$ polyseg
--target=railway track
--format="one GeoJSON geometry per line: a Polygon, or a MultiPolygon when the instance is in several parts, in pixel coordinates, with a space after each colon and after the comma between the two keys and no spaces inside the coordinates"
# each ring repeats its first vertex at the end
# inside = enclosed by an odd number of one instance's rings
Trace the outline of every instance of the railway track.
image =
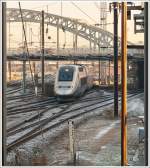
{"type": "MultiPolygon", "coordinates": [[[[99,99],[97,100],[99,101],[92,100],[96,102],[89,104],[90,103],[86,104],[83,105],[82,103],[82,109],[83,108],[88,107],[92,105],[94,105],[98,103],[102,103],[103,102],[107,100],[105,99],[110,100],[114,97],[110,96],[112,97],[108,96],[110,97],[106,96],[104,100],[100,99],[96,98],[98,99],[95,100],[99,99]]],[[[73,103],[70,103],[62,104],[63,107],[64,105],[67,106],[67,110],[71,105],[72,107],[75,103],[77,105],[81,103],[81,101],[79,100],[73,103]]],[[[45,112],[49,110],[54,110],[52,109],[58,108],[58,106],[54,106],[52,107],[48,107],[44,109],[41,113],[45,112]]],[[[74,107],[76,108],[72,108],[75,110],[79,110],[81,107],[74,107]]],[[[87,103],[89,101],[93,101],[90,99],[86,100],[88,99],[83,100],[87,103]]],[[[29,120],[25,120],[24,123],[28,121],[29,120]]],[[[60,114],[62,111],[61,109],[61,111],[60,114]]],[[[60,106],[61,108],[61,105],[60,106]]],[[[65,108],[66,110],[66,107],[65,108]]],[[[64,112],[64,109],[63,110],[64,112]]],[[[15,127],[16,129],[16,126],[15,127]]],[[[11,129],[12,131],[12,128],[11,129]]]]}
{"type": "Polygon", "coordinates": [[[80,99],[80,98],[75,101],[76,102],[67,103],[63,103],[59,104],[56,100],[56,98],[52,97],[48,99],[44,100],[40,100],[35,102],[24,104],[24,105],[20,107],[16,106],[16,109],[15,107],[7,108],[8,112],[8,115],[13,115],[18,114],[25,113],[37,110],[39,110],[39,108],[42,108],[51,106],[51,109],[53,109],[59,106],[60,107],[68,104],[72,104],[71,105],[79,103],[95,101],[99,101],[104,98],[109,98],[111,97],[112,99],[112,95],[108,95],[106,96],[98,96],[87,98],[80,99]]]}
{"type": "MultiPolygon", "coordinates": [[[[46,105],[46,107],[50,105],[53,105],[52,108],[58,105],[59,106],[60,106],[56,100],[56,98],[54,97],[50,97],[50,98],[43,100],[37,100],[37,99],[34,101],[27,103],[25,103],[21,104],[21,107],[16,106],[10,107],[7,108],[8,112],[8,115],[14,115],[20,113],[24,113],[29,112],[34,110],[38,110],[40,108],[44,108],[46,105]]],[[[81,98],[78,100],[76,101],[84,102],[88,102],[89,100],[89,102],[98,100],[108,97],[112,97],[112,95],[103,96],[102,94],[102,96],[100,95],[96,96],[92,96],[91,98],[91,95],[89,99],[89,97],[87,98],[81,98]]]]}
{"type": "Polygon", "coordinates": [[[21,101],[22,98],[26,98],[27,96],[27,98],[31,96],[34,96],[36,94],[32,92],[31,92],[29,93],[18,95],[7,96],[7,100],[9,101],[10,100],[15,100],[20,99],[21,101]]]}
{"type": "MultiPolygon", "coordinates": [[[[56,102],[56,98],[54,97],[45,98],[39,99],[35,97],[34,99],[29,102],[23,102],[19,105],[22,107],[18,107],[18,105],[13,106],[9,107],[7,107],[7,110],[10,111],[19,110],[24,109],[28,107],[30,108],[30,107],[42,104],[43,102],[43,104],[48,103],[46,104],[56,102]]],[[[33,98],[32,96],[31,99],[33,98]]],[[[28,98],[29,100],[29,97],[28,98]]]]}
{"type": "MultiPolygon", "coordinates": [[[[82,102],[88,103],[86,102],[91,102],[95,101],[94,105],[95,104],[96,104],[100,102],[104,101],[103,98],[107,99],[105,98],[109,99],[107,100],[112,99],[112,96],[105,96],[101,97],[101,99],[96,97],[94,98],[97,98],[93,100],[93,97],[92,100],[90,98],[86,98],[82,100],[80,100],[80,99],[75,102],[68,103],[62,104],[58,104],[58,103],[55,105],[48,107],[43,108],[40,112],[40,116],[41,116],[46,112],[49,110],[54,110],[58,108],[58,105],[62,110],[62,107],[64,111],[64,106],[66,106],[68,108],[71,106],[80,104],[81,102],[84,103],[82,102]],[[99,101],[96,101],[97,100],[99,101]]],[[[21,125],[21,123],[18,125],[14,126],[14,129],[15,129],[19,126],[28,122],[39,117],[39,113],[38,115],[36,110],[35,115],[32,115],[34,116],[28,119],[25,119],[22,123],[21,125]]],[[[13,130],[13,127],[12,127],[6,131],[8,131],[8,132],[12,130],[13,130]]],[[[88,106],[87,105],[87,104],[85,104],[83,108],[88,106]]],[[[14,115],[17,114],[19,113],[14,113],[14,115]]]]}
{"type": "Polygon", "coordinates": [[[6,96],[12,94],[13,94],[22,90],[22,88],[18,87],[17,88],[7,91],[6,92],[6,96]]]}
{"type": "MultiPolygon", "coordinates": [[[[19,107],[18,104],[14,106],[12,102],[7,103],[8,107],[7,106],[8,115],[12,115],[24,113],[30,112],[35,110],[39,110],[37,109],[47,107],[50,105],[52,105],[52,108],[58,105],[60,106],[56,100],[56,98],[55,97],[43,98],[41,99],[43,100],[36,98],[33,94],[33,96],[32,98],[32,93],[31,95],[29,94],[30,95],[25,95],[27,96],[26,99],[30,102],[25,102],[24,98],[23,101],[21,98],[21,104],[19,101],[19,107]],[[31,97],[31,101],[29,101],[29,100],[31,97]],[[34,98],[33,101],[32,99],[33,98],[34,98]]],[[[82,98],[79,98],[80,103],[81,102],[83,102],[90,101],[88,102],[94,101],[107,97],[111,96],[111,94],[110,94],[106,96],[104,94],[104,96],[100,94],[98,95],[90,96],[90,99],[89,97],[85,97],[89,94],[94,93],[92,92],[91,92],[87,94],[82,98]]]]}
{"type": "MultiPolygon", "coordinates": [[[[71,119],[78,117],[87,113],[93,112],[93,111],[104,107],[109,105],[113,104],[113,98],[109,98],[107,99],[102,101],[90,103],[91,104],[85,104],[81,106],[77,107],[73,107],[75,108],[69,110],[68,108],[72,105],[68,103],[66,107],[57,113],[52,115],[49,117],[33,123],[21,128],[13,130],[9,130],[8,133],[9,136],[13,136],[14,134],[18,133],[23,130],[30,128],[30,129],[28,132],[18,138],[7,145],[7,150],[10,151],[21,144],[26,142],[35,137],[51,129],[55,128],[61,124],[62,124],[71,119]],[[33,129],[31,129],[32,126],[33,129]]],[[[132,94],[128,96],[128,99],[133,98],[131,97],[136,96],[140,93],[136,94],[132,94]]],[[[119,100],[120,102],[120,97],[119,100]]]]}

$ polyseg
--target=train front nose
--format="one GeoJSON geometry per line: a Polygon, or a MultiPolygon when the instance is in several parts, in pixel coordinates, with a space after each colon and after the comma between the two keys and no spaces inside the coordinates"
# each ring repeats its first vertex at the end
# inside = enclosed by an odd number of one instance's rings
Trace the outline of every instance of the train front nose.
{"type": "Polygon", "coordinates": [[[68,84],[62,85],[61,84],[57,86],[55,90],[56,94],[57,95],[64,96],[62,95],[67,96],[72,95],[73,91],[72,93],[73,87],[70,85],[66,85],[68,84]]]}
{"type": "Polygon", "coordinates": [[[74,76],[75,68],[71,66],[66,65],[66,66],[59,67],[61,68],[58,71],[58,73],[55,85],[55,92],[57,96],[69,96],[73,94],[73,86],[74,76]]]}

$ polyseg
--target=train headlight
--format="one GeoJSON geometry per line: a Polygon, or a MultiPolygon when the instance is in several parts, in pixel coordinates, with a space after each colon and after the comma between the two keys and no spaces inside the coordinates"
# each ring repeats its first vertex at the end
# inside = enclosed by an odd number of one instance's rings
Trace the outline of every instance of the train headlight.
{"type": "Polygon", "coordinates": [[[130,66],[129,64],[128,69],[131,70],[132,68],[131,64],[130,66]]]}

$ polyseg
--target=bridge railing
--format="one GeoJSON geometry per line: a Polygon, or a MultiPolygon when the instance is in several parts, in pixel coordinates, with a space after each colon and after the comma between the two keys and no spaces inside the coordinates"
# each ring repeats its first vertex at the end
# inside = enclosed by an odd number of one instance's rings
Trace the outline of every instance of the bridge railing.
{"type": "MultiPolygon", "coordinates": [[[[58,50],[55,48],[46,48],[45,51],[45,55],[57,55],[70,56],[70,55],[74,56],[79,55],[77,56],[82,55],[80,56],[89,55],[109,55],[107,54],[113,55],[113,49],[104,49],[99,51],[95,50],[91,50],[87,48],[79,48],[75,50],[71,48],[67,48],[63,49],[62,48],[58,50]]],[[[134,49],[129,48],[127,51],[129,55],[139,57],[137,56],[142,57],[140,56],[144,57],[144,49],[134,49]]],[[[23,53],[27,55],[26,50],[22,50],[21,48],[12,48],[7,51],[7,55],[11,56],[12,54],[12,56],[16,54],[16,55],[23,54],[23,53]]],[[[33,48],[29,48],[29,54],[36,55],[41,55],[41,51],[39,47],[38,49],[33,48]]],[[[120,54],[120,49],[119,51],[119,56],[120,54]]]]}
{"type": "MultiPolygon", "coordinates": [[[[113,52],[113,50],[111,49],[107,50],[109,49],[104,49],[99,51],[97,50],[91,50],[87,48],[79,48],[75,50],[76,49],[69,48],[61,49],[57,50],[56,48],[50,48],[52,49],[46,48],[45,50],[45,54],[54,55],[64,55],[68,56],[73,55],[82,55],[86,54],[95,55],[102,54],[100,55],[105,54],[112,54],[113,52]]],[[[24,50],[20,48],[12,48],[8,50],[7,53],[9,55],[19,54],[26,53],[26,50],[24,50]]],[[[39,54],[37,55],[41,54],[41,50],[40,49],[30,48],[29,49],[29,54],[39,54]]]]}

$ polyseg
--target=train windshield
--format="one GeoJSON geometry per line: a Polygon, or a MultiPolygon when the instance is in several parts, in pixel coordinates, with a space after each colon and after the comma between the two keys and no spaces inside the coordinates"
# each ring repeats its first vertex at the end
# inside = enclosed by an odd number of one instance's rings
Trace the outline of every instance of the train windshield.
{"type": "Polygon", "coordinates": [[[65,67],[61,67],[59,71],[59,78],[58,76],[59,81],[72,81],[73,79],[74,67],[64,66],[65,67]]]}

